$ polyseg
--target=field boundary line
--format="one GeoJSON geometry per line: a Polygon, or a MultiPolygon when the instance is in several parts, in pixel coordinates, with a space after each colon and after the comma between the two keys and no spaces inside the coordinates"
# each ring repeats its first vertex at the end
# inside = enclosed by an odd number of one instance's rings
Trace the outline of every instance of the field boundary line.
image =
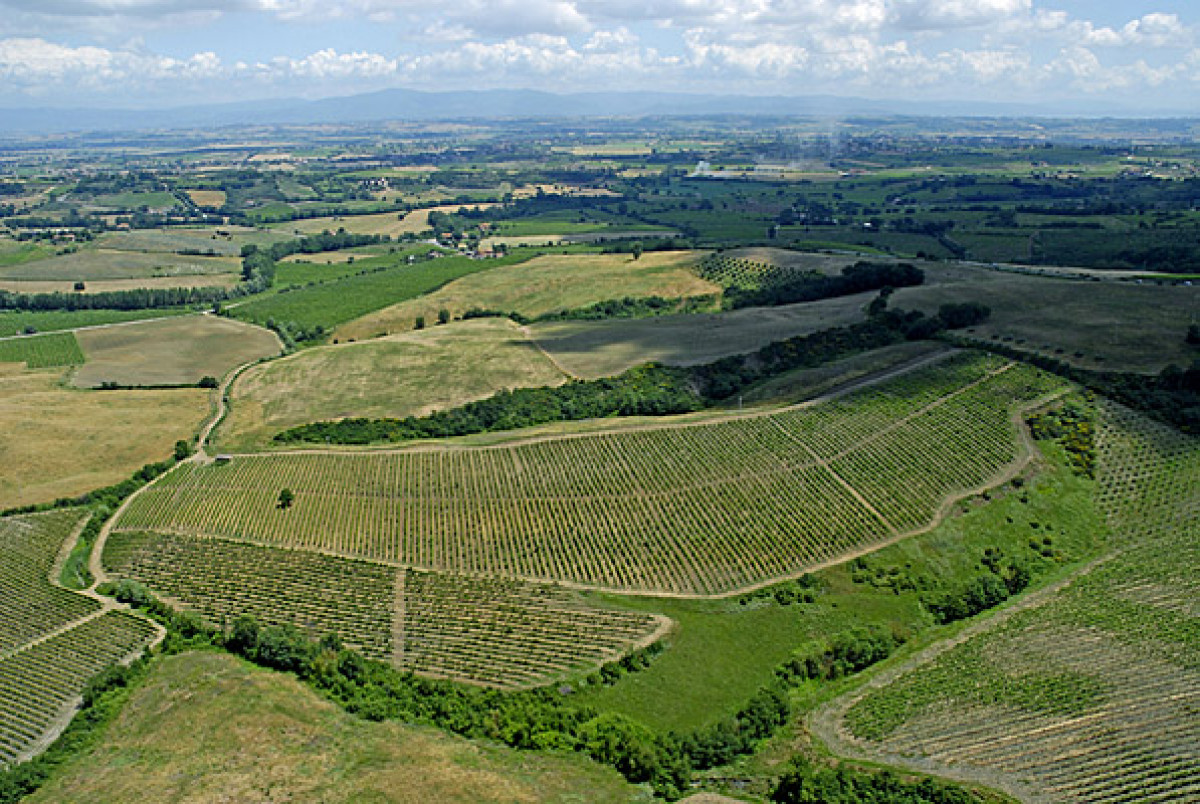
{"type": "Polygon", "coordinates": [[[163,316],[102,324],[95,324],[60,330],[52,330],[44,332],[22,333],[6,336],[0,336],[0,341],[24,339],[64,332],[74,333],[84,331],[113,328],[159,321],[181,319],[203,315],[207,313],[191,313],[177,316],[163,316]]]}
{"type": "Polygon", "coordinates": [[[527,325],[520,325],[520,330],[527,343],[528,343],[540,353],[559,371],[566,377],[570,379],[581,379],[580,376],[568,371],[557,359],[546,350],[532,333],[530,329],[527,325]]]}

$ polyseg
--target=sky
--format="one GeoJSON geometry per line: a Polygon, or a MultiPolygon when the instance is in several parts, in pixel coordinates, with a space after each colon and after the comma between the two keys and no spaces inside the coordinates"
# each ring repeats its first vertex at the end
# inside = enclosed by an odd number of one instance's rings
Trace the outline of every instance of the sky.
{"type": "Polygon", "coordinates": [[[1196,0],[350,0],[0,0],[0,107],[105,106],[148,108],[279,98],[323,98],[397,87],[426,90],[520,88],[560,92],[645,90],[760,95],[820,95],[922,101],[985,101],[1057,107],[1081,102],[1119,112],[1200,114],[1200,2],[1196,0]]]}

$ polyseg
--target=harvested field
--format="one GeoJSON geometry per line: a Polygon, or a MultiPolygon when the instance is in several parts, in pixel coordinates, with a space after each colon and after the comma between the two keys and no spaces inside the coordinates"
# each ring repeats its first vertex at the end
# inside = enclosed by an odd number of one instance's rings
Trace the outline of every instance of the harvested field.
{"type": "Polygon", "coordinates": [[[277,231],[296,236],[320,233],[324,231],[337,232],[340,228],[351,234],[375,234],[396,237],[408,234],[418,234],[429,228],[428,221],[429,213],[435,211],[453,213],[464,207],[471,209],[492,206],[492,204],[453,204],[415,210],[409,213],[395,212],[327,217],[285,222],[274,227],[277,231]]]}
{"type": "Polygon", "coordinates": [[[196,315],[77,331],[77,338],[88,362],[72,376],[72,384],[80,388],[93,388],[105,382],[134,386],[194,384],[207,375],[218,379],[234,367],[258,358],[276,355],[282,350],[278,338],[270,331],[240,322],[208,315],[196,315]]]}
{"type": "Polygon", "coordinates": [[[113,250],[107,249],[85,249],[77,252],[14,265],[0,266],[0,279],[46,281],[79,281],[203,275],[236,274],[240,273],[240,262],[234,257],[189,256],[170,253],[113,250]]]}
{"type": "Polygon", "coordinates": [[[572,321],[537,323],[529,326],[534,340],[566,370],[576,376],[589,379],[618,374],[633,366],[653,360],[673,365],[693,365],[755,350],[771,342],[828,328],[856,323],[864,319],[863,309],[876,294],[866,293],[834,299],[769,308],[753,308],[713,314],[685,315],[644,319],[618,319],[599,321],[572,321]]]}
{"type": "Polygon", "coordinates": [[[69,280],[0,280],[0,291],[29,294],[45,293],[90,294],[141,289],[233,287],[241,280],[240,273],[163,276],[136,278],[86,281],[84,290],[78,291],[75,287],[76,282],[69,280]]]}

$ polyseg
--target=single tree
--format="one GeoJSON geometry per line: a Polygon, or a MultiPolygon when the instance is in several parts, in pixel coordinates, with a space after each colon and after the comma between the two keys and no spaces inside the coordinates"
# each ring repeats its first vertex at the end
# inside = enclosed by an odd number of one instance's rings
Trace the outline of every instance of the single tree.
{"type": "Polygon", "coordinates": [[[285,509],[290,508],[294,501],[295,497],[294,493],[289,488],[285,488],[279,493],[278,506],[281,509],[285,509]]]}

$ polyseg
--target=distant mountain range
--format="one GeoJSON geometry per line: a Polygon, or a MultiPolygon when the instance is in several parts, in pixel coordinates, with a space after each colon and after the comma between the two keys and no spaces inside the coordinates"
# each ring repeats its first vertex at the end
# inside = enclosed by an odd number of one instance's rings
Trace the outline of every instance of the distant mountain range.
{"type": "Polygon", "coordinates": [[[740,115],[757,116],[875,116],[879,115],[1020,117],[1071,116],[1096,117],[1162,117],[1171,115],[1107,108],[1094,102],[1049,106],[976,102],[924,102],[897,100],[882,101],[830,96],[751,96],[646,92],[608,92],[560,94],[531,90],[500,90],[429,92],[401,89],[315,100],[281,99],[160,109],[64,108],[0,108],[0,133],[38,133],[198,128],[244,125],[352,124],[397,120],[402,121],[459,120],[493,118],[552,118],[740,115]]]}

